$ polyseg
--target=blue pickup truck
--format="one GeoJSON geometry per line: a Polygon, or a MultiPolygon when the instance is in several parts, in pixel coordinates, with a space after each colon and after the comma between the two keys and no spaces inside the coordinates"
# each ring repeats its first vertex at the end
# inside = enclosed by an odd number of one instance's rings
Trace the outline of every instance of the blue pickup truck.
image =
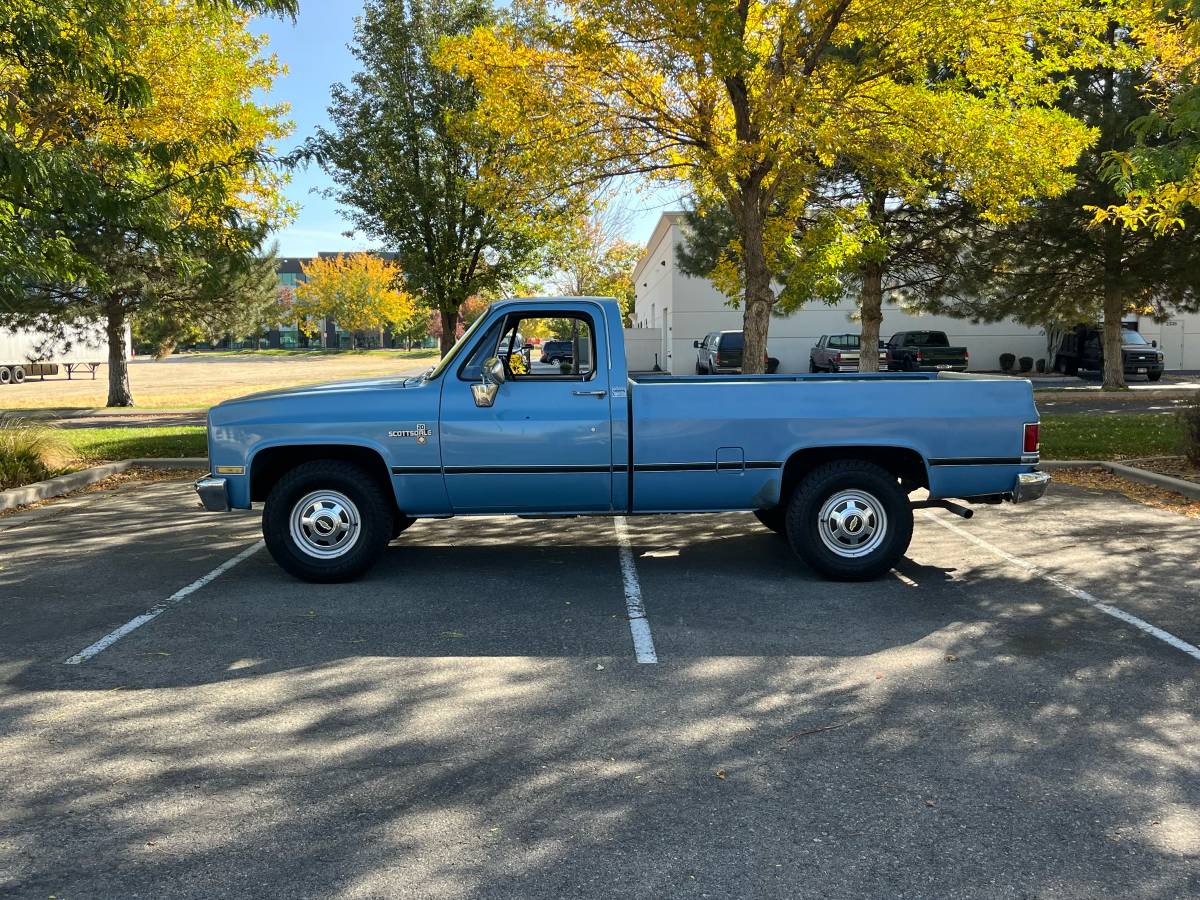
{"type": "Polygon", "coordinates": [[[1038,418],[1029,382],[1010,378],[922,373],[858,375],[630,376],[626,367],[620,309],[612,299],[573,297],[497,302],[484,313],[437,366],[418,377],[349,382],[273,391],[225,402],[211,409],[207,422],[211,473],[195,485],[204,507],[217,512],[262,503],[264,542],[281,568],[306,581],[337,582],[361,576],[416,518],[511,514],[536,517],[754,511],[763,525],[785,537],[801,560],[826,577],[859,581],[885,574],[904,553],[912,536],[914,506],[938,506],[968,518],[972,511],[954,500],[984,504],[1040,498],[1050,477],[1038,471],[1038,418]],[[511,367],[501,352],[521,335],[548,333],[574,347],[569,360],[511,367]],[[925,488],[929,499],[910,500],[910,494],[925,488]]]}

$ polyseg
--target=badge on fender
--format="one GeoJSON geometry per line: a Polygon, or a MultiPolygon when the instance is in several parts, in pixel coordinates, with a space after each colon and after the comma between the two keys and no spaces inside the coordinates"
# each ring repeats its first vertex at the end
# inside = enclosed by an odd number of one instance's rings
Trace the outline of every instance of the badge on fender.
{"type": "Polygon", "coordinates": [[[425,444],[432,433],[425,424],[418,424],[414,430],[394,430],[388,432],[388,436],[392,438],[409,437],[415,437],[418,444],[425,444]]]}

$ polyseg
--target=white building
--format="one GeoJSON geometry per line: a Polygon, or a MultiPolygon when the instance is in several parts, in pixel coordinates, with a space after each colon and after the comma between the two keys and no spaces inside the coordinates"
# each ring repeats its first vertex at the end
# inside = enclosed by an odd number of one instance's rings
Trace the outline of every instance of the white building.
{"type": "MultiPolygon", "coordinates": [[[[684,275],[677,266],[676,249],[684,240],[681,212],[667,212],[660,219],[634,272],[636,296],[634,323],[639,329],[658,329],[645,333],[658,339],[656,360],[663,370],[676,374],[695,373],[696,355],[693,342],[716,330],[741,330],[743,310],[728,306],[725,297],[708,280],[684,275]]],[[[905,330],[940,330],[946,332],[952,345],[967,347],[973,370],[998,370],[1001,353],[1047,359],[1047,340],[1043,330],[1008,321],[975,324],[968,320],[932,315],[911,316],[885,298],[881,336],[885,340],[893,333],[905,330]]],[[[809,351],[822,334],[859,333],[855,302],[846,300],[834,306],[816,302],[789,316],[772,318],[767,346],[771,356],[779,358],[781,372],[808,372],[809,351]]],[[[1139,331],[1149,340],[1157,340],[1164,352],[1166,369],[1200,369],[1200,315],[1179,315],[1174,321],[1160,325],[1148,319],[1140,320],[1139,331]]]]}

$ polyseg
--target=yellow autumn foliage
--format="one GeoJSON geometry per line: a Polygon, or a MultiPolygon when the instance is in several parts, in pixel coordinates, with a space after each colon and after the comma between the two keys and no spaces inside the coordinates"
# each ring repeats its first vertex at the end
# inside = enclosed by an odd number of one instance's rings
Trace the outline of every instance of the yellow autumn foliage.
{"type": "Polygon", "coordinates": [[[297,285],[293,310],[306,333],[316,334],[320,318],[332,318],[341,328],[352,331],[381,329],[386,326],[403,329],[416,314],[416,299],[401,287],[403,274],[395,264],[370,253],[353,253],[328,257],[318,257],[302,268],[306,281],[297,285]]]}

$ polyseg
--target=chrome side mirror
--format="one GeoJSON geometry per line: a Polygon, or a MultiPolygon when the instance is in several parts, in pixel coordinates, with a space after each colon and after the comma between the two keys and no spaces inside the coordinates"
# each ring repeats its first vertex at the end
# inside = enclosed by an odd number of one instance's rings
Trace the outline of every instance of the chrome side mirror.
{"type": "Polygon", "coordinates": [[[481,383],[471,386],[474,402],[477,407],[488,408],[493,406],[500,386],[506,381],[506,372],[503,362],[497,357],[493,357],[486,360],[481,367],[481,383]]]}
{"type": "Polygon", "coordinates": [[[482,376],[484,384],[491,384],[497,386],[501,385],[506,382],[507,373],[503,362],[497,357],[492,357],[484,361],[482,368],[482,376]]]}

